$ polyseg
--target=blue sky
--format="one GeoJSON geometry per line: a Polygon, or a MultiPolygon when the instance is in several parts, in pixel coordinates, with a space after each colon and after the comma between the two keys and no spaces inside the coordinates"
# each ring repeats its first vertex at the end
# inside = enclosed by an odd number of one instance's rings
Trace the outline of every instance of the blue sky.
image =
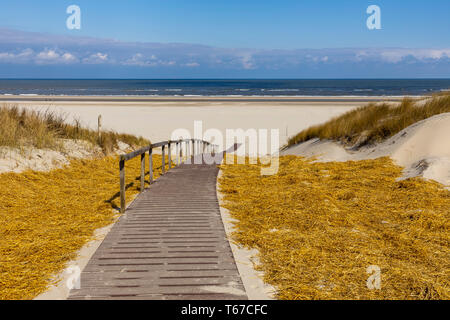
{"type": "Polygon", "coordinates": [[[0,77],[109,77],[142,77],[146,78],[189,77],[260,77],[264,78],[279,77],[450,77],[450,18],[450,1],[446,0],[377,0],[373,1],[357,0],[229,0],[225,1],[209,0],[129,0],[125,1],[87,0],[3,0],[0,12],[0,77]],[[81,30],[67,30],[66,25],[66,8],[74,3],[81,8],[81,30]],[[366,8],[373,3],[381,8],[382,30],[368,30],[366,8]],[[180,43],[176,47],[170,43],[180,43]]]}

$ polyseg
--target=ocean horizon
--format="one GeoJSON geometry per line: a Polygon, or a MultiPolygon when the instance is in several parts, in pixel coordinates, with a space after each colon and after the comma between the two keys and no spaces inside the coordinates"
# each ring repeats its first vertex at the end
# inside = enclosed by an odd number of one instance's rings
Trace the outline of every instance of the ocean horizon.
{"type": "Polygon", "coordinates": [[[367,97],[376,96],[420,96],[450,90],[450,79],[0,79],[0,95],[45,96],[147,96],[151,97],[166,96],[180,97],[211,96],[238,97],[293,97],[316,96],[363,96],[367,97]]]}

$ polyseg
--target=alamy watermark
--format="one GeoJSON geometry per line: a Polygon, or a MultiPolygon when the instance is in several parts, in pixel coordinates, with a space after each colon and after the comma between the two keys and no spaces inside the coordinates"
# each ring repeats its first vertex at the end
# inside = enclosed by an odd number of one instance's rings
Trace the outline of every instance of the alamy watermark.
{"type": "Polygon", "coordinates": [[[381,28],[381,10],[379,6],[375,5],[371,5],[367,8],[366,12],[370,15],[367,20],[366,24],[368,29],[371,30],[380,30],[381,28]]]}
{"type": "Polygon", "coordinates": [[[76,266],[71,266],[67,268],[65,272],[69,275],[68,279],[66,281],[66,285],[69,290],[76,289],[81,289],[81,283],[80,279],[81,275],[81,271],[80,267],[76,266]]]}
{"type": "MultiPolygon", "coordinates": [[[[66,12],[69,16],[66,21],[66,25],[69,30],[81,30],[81,8],[77,5],[74,4],[67,7],[66,12]]],[[[367,19],[366,25],[369,30],[381,30],[381,8],[377,5],[371,5],[367,7],[366,13],[370,15],[367,19]]]]}
{"type": "Polygon", "coordinates": [[[70,15],[67,19],[66,21],[66,25],[69,30],[80,30],[81,28],[81,10],[79,6],[77,5],[71,5],[67,7],[66,12],[66,13],[70,15]]]}
{"type": "MultiPolygon", "coordinates": [[[[226,155],[224,159],[223,154],[219,152],[213,153],[204,153],[202,157],[193,157],[194,164],[199,164],[203,163],[210,164],[234,164],[236,155],[238,164],[245,164],[246,158],[248,158],[250,164],[261,163],[261,175],[274,175],[278,173],[279,165],[280,134],[278,129],[226,129],[225,136],[221,130],[214,128],[203,131],[203,121],[195,121],[193,135],[189,130],[182,128],[177,129],[172,132],[171,140],[175,141],[189,139],[197,139],[207,141],[216,145],[217,150],[226,151],[226,155]]],[[[190,150],[186,148],[184,154],[191,154],[190,150]]],[[[191,159],[190,157],[186,159],[186,163],[190,163],[191,159]]]]}
{"type": "Polygon", "coordinates": [[[367,274],[371,274],[367,280],[366,284],[368,289],[373,290],[377,289],[378,290],[382,289],[381,288],[381,269],[379,266],[375,265],[370,265],[366,270],[367,274]]]}

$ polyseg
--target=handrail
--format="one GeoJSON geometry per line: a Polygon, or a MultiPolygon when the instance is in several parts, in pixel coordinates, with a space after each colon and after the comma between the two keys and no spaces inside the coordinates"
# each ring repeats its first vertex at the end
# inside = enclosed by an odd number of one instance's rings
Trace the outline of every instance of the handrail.
{"type": "Polygon", "coordinates": [[[186,139],[182,140],[171,140],[155,143],[126,154],[120,155],[119,161],[120,177],[120,212],[124,214],[126,206],[126,201],[125,170],[125,162],[141,155],[140,192],[143,192],[145,188],[145,156],[148,151],[149,157],[149,183],[153,184],[153,149],[162,147],[162,174],[165,174],[165,149],[168,145],[169,167],[169,171],[172,167],[171,146],[176,144],[176,165],[180,165],[183,157],[183,151],[182,144],[185,143],[185,146],[188,153],[192,152],[192,156],[195,156],[195,142],[198,142],[197,151],[201,150],[204,154],[206,148],[208,153],[215,152],[215,148],[219,146],[206,141],[198,139],[186,139]],[[192,141],[192,149],[188,148],[192,141]],[[200,144],[203,147],[200,149],[200,144]]]}

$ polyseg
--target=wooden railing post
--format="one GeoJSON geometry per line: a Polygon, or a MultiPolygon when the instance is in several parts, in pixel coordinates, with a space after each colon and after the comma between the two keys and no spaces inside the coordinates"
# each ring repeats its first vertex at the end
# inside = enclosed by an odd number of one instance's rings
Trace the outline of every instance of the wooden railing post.
{"type": "Polygon", "coordinates": [[[171,143],[169,140],[168,145],[168,165],[169,171],[172,167],[171,151],[171,143]]]}
{"type": "Polygon", "coordinates": [[[152,149],[153,151],[152,147],[150,147],[149,154],[149,183],[152,184],[153,182],[153,160],[152,156],[153,154],[152,149]]]}
{"type": "Polygon", "coordinates": [[[141,166],[140,183],[140,192],[143,192],[145,188],[145,153],[142,153],[141,156],[141,166]]]}
{"type": "MultiPolygon", "coordinates": [[[[181,141],[180,144],[180,164],[181,164],[183,157],[183,141],[181,141]]],[[[186,145],[186,144],[184,141],[185,145],[186,145]]]]}
{"type": "Polygon", "coordinates": [[[121,158],[119,163],[120,175],[120,213],[124,214],[126,205],[125,188],[125,160],[122,158],[121,158]]]}
{"type": "Polygon", "coordinates": [[[179,141],[177,141],[176,146],[176,154],[177,152],[176,163],[178,165],[180,165],[180,146],[181,142],[179,141]]]}
{"type": "Polygon", "coordinates": [[[166,173],[165,172],[165,145],[163,145],[162,148],[162,174],[166,173]]]}
{"type": "Polygon", "coordinates": [[[178,141],[176,141],[175,144],[175,155],[176,153],[175,160],[175,166],[179,165],[178,164],[178,155],[179,157],[178,148],[178,141]]]}
{"type": "Polygon", "coordinates": [[[185,146],[186,158],[190,157],[189,156],[189,141],[185,141],[185,146]]]}

